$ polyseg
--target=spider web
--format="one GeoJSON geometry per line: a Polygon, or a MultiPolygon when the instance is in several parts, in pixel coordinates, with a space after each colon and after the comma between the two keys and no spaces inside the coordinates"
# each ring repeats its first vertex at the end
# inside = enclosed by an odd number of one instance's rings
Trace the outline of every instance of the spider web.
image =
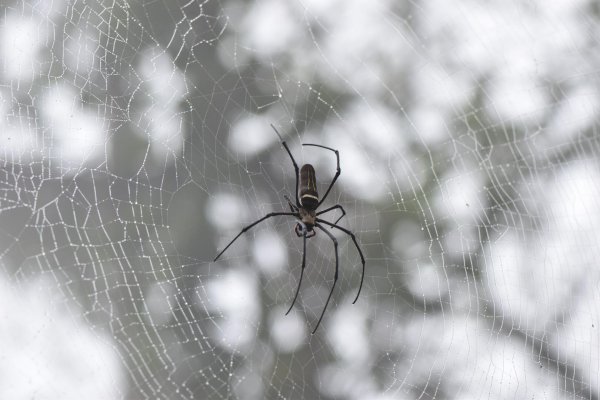
{"type": "Polygon", "coordinates": [[[4,1],[0,21],[0,232],[1,398],[330,399],[537,398],[598,398],[600,390],[599,214],[598,115],[598,7],[591,1],[392,2],[342,1],[75,1],[4,1]],[[341,275],[320,329],[311,335],[332,285],[335,261],[332,241],[321,232],[307,242],[307,268],[297,303],[285,316],[298,283],[302,246],[292,217],[272,217],[241,236],[216,263],[210,260],[246,225],[273,211],[288,211],[285,195],[294,196],[293,166],[270,126],[271,122],[283,134],[299,164],[314,164],[321,195],[335,174],[335,155],[301,143],[316,143],[340,150],[342,174],[323,207],[340,204],[348,211],[340,224],[356,233],[367,260],[365,283],[358,303],[351,305],[360,281],[360,259],[349,237],[337,231],[341,275]]]}

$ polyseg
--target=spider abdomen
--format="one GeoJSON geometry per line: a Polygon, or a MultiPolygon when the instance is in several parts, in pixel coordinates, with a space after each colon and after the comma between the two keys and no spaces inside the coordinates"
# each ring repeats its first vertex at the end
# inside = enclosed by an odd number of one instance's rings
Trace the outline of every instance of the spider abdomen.
{"type": "Polygon", "coordinates": [[[304,208],[307,210],[312,211],[316,209],[319,203],[319,199],[317,190],[316,181],[315,168],[310,164],[306,164],[302,166],[300,173],[300,180],[299,195],[302,206],[304,208]]]}

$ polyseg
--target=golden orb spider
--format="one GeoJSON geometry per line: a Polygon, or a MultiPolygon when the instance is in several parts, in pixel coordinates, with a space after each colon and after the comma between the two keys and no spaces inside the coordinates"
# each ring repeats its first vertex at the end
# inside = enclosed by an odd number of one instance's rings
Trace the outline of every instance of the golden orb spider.
{"type": "Polygon", "coordinates": [[[337,225],[340,219],[346,215],[344,208],[338,204],[321,211],[317,212],[318,207],[323,203],[341,173],[339,155],[338,151],[328,147],[316,144],[302,144],[302,146],[313,146],[329,150],[335,153],[337,161],[337,168],[336,173],[322,199],[319,200],[316,183],[315,168],[310,164],[305,164],[299,169],[297,164],[286,143],[275,127],[271,123],[271,126],[278,136],[282,145],[290,157],[295,171],[296,181],[295,205],[286,195],[285,198],[289,205],[291,212],[274,212],[270,213],[242,229],[240,233],[231,240],[219,254],[215,257],[214,262],[244,233],[261,222],[274,216],[292,216],[299,219],[294,229],[298,237],[303,237],[303,252],[300,279],[292,302],[285,315],[289,314],[298,296],[306,263],[306,239],[316,235],[315,227],[321,230],[333,241],[335,254],[335,270],[333,283],[319,319],[312,333],[314,334],[321,323],[337,282],[339,269],[338,256],[338,240],[320,224],[324,224],[348,234],[354,243],[361,259],[362,265],[361,279],[358,291],[353,303],[357,301],[363,285],[365,269],[365,261],[364,256],[354,234],[349,230],[337,225]],[[333,223],[317,217],[318,216],[339,208],[343,214],[333,223]]]}

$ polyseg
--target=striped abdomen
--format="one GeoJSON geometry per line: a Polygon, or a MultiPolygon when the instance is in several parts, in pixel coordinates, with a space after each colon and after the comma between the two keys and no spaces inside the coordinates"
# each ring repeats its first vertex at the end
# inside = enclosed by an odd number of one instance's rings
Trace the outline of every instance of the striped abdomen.
{"type": "Polygon", "coordinates": [[[318,206],[319,200],[316,184],[316,180],[315,171],[312,165],[306,164],[302,166],[300,173],[300,180],[299,195],[301,204],[304,209],[311,211],[315,210],[318,206]]]}

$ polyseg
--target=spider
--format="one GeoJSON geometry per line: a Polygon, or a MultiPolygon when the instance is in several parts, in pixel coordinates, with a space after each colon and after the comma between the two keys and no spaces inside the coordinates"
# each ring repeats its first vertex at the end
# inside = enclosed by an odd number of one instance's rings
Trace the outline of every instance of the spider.
{"type": "Polygon", "coordinates": [[[292,212],[271,212],[241,230],[214,259],[215,261],[244,233],[261,222],[274,216],[293,216],[298,220],[294,230],[298,237],[303,237],[303,251],[300,277],[293,300],[285,315],[289,314],[298,296],[306,264],[306,239],[316,235],[315,227],[321,230],[333,241],[335,256],[335,270],[333,283],[321,314],[312,334],[316,332],[322,320],[331,298],[338,278],[339,265],[338,260],[338,241],[322,224],[328,225],[331,229],[335,228],[350,236],[360,256],[362,264],[362,273],[359,288],[353,304],[358,300],[363,284],[365,269],[365,260],[361,249],[354,234],[349,230],[337,225],[340,219],[346,215],[344,208],[338,204],[321,211],[316,211],[324,201],[341,173],[339,155],[338,151],[328,147],[317,144],[302,144],[302,146],[313,146],[329,150],[335,153],[337,161],[337,170],[323,197],[319,200],[316,184],[315,168],[310,164],[305,164],[299,169],[297,164],[285,141],[272,123],[271,126],[278,136],[282,145],[290,157],[295,171],[296,185],[295,204],[292,203],[288,196],[284,196],[292,212]],[[333,223],[317,217],[338,208],[343,214],[333,223]]]}

